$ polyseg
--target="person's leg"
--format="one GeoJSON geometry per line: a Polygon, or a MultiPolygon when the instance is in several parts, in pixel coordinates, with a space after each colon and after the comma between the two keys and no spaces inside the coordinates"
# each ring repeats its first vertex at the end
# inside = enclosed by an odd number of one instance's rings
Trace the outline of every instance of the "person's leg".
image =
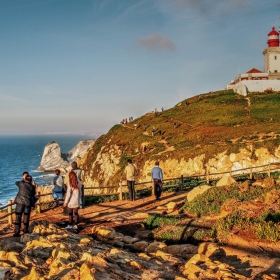
{"type": "Polygon", "coordinates": [[[159,180],[158,185],[158,199],[159,199],[162,193],[162,182],[163,181],[159,180]]]}
{"type": "Polygon", "coordinates": [[[157,187],[156,189],[157,186],[155,178],[153,181],[154,186],[153,184],[154,192],[155,198],[157,195],[157,187]]]}
{"type": "Polygon", "coordinates": [[[132,201],[136,200],[135,199],[135,183],[133,180],[131,183],[131,187],[132,191],[131,189],[132,195],[132,201]]]}
{"type": "Polygon", "coordinates": [[[79,207],[75,208],[73,208],[74,220],[74,225],[77,225],[79,221],[78,211],[79,207]]]}
{"type": "Polygon", "coordinates": [[[16,203],[16,207],[15,211],[16,217],[14,225],[15,226],[14,229],[14,236],[18,236],[20,234],[21,220],[24,209],[24,205],[22,204],[16,203]]]}
{"type": "Polygon", "coordinates": [[[30,206],[26,206],[25,204],[24,211],[24,233],[28,233],[29,224],[30,218],[31,208],[30,206]]]}
{"type": "Polygon", "coordinates": [[[129,200],[132,200],[132,181],[127,181],[127,183],[129,194],[129,200]]]}
{"type": "Polygon", "coordinates": [[[154,188],[156,199],[158,200],[160,196],[160,180],[156,179],[154,181],[154,188]]]}
{"type": "Polygon", "coordinates": [[[69,220],[69,225],[72,226],[73,222],[73,208],[68,208],[69,220]]]}
{"type": "Polygon", "coordinates": [[[57,197],[57,194],[53,189],[52,194],[53,197],[56,201],[57,197]]]}

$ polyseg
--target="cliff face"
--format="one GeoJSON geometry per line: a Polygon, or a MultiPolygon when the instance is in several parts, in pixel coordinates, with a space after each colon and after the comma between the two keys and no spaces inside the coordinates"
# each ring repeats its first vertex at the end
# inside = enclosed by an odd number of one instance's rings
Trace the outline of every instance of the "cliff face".
{"type": "Polygon", "coordinates": [[[108,133],[100,137],[82,159],[80,163],[85,172],[85,186],[105,186],[112,185],[117,186],[119,182],[124,180],[123,173],[128,157],[132,159],[138,170],[137,182],[150,181],[150,173],[155,161],[159,159],[165,178],[206,174],[206,172],[215,173],[228,171],[257,166],[280,161],[280,117],[278,113],[280,102],[280,94],[264,94],[250,93],[246,98],[229,91],[222,91],[198,96],[182,101],[173,108],[157,114],[149,113],[129,123],[112,127],[108,133]],[[155,132],[151,133],[154,126],[155,132]]]}
{"type": "Polygon", "coordinates": [[[84,155],[90,148],[94,143],[96,141],[92,139],[88,140],[81,140],[72,150],[67,153],[67,156],[70,157],[71,161],[75,161],[80,158],[84,156],[84,155]]]}

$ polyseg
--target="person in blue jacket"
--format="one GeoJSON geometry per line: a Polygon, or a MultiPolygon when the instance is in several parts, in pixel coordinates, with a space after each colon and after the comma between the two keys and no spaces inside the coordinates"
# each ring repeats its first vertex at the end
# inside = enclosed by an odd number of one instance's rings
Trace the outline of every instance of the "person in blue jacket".
{"type": "Polygon", "coordinates": [[[64,180],[61,174],[59,169],[56,169],[55,172],[56,176],[53,178],[53,182],[54,188],[52,192],[52,195],[53,197],[56,201],[56,206],[59,206],[59,200],[61,200],[63,199],[64,191],[64,180]]]}
{"type": "Polygon", "coordinates": [[[162,170],[159,166],[159,162],[157,161],[156,161],[154,166],[151,172],[151,176],[154,183],[154,193],[156,197],[157,200],[159,200],[162,192],[162,188],[163,174],[162,170]]]}

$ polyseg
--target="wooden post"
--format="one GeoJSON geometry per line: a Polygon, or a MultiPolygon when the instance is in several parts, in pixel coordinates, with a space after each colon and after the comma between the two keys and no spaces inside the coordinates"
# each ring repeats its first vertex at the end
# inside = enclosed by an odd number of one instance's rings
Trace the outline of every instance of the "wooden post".
{"type": "Polygon", "coordinates": [[[36,209],[37,213],[41,213],[40,200],[40,192],[38,192],[38,196],[39,198],[35,206],[36,206],[36,209]]]}
{"type": "Polygon", "coordinates": [[[122,184],[120,181],[119,186],[119,200],[122,201],[123,199],[122,188],[122,184]]]}
{"type": "Polygon", "coordinates": [[[210,182],[209,174],[209,170],[207,168],[206,173],[206,180],[208,186],[210,182]]]}
{"type": "Polygon", "coordinates": [[[152,185],[152,195],[155,196],[155,192],[154,181],[153,180],[151,181],[152,185]]]}
{"type": "Polygon", "coordinates": [[[184,186],[184,178],[182,174],[181,176],[181,190],[183,190],[184,186]]]}
{"type": "Polygon", "coordinates": [[[271,175],[270,165],[270,163],[268,166],[269,171],[268,169],[268,176],[270,179],[271,175]]]}
{"type": "Polygon", "coordinates": [[[12,225],[13,221],[12,216],[12,200],[8,200],[8,215],[9,213],[8,220],[8,224],[11,225],[12,225]]]}
{"type": "Polygon", "coordinates": [[[85,204],[85,200],[84,189],[84,185],[82,185],[81,188],[81,201],[80,208],[83,209],[85,204]]]}
{"type": "Polygon", "coordinates": [[[250,167],[250,178],[252,181],[253,178],[252,167],[250,167]]]}

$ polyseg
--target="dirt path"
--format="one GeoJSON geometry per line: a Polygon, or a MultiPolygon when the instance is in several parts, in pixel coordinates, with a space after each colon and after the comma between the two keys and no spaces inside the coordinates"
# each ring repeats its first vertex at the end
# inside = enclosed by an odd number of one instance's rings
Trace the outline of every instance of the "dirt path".
{"type": "Polygon", "coordinates": [[[174,146],[168,146],[167,141],[165,140],[161,140],[157,142],[160,143],[164,144],[165,148],[165,151],[159,152],[158,155],[159,155],[166,152],[175,150],[174,146]]]}
{"type": "MultiPolygon", "coordinates": [[[[183,204],[187,193],[185,192],[169,193],[163,193],[160,201],[156,201],[154,197],[137,198],[139,199],[132,201],[127,200],[107,202],[102,203],[89,206],[79,210],[80,220],[80,234],[90,234],[92,226],[101,224],[105,226],[110,226],[112,227],[121,225],[128,225],[142,222],[143,218],[132,217],[137,214],[142,213],[152,213],[158,206],[165,205],[170,201],[174,201],[179,205],[183,204]]],[[[63,206],[50,209],[39,214],[37,214],[32,210],[30,222],[37,220],[46,220],[50,222],[67,226],[68,215],[63,213],[63,206]]],[[[7,223],[7,218],[0,221],[0,238],[12,236],[13,232],[13,226],[9,226],[7,223]]]]}

